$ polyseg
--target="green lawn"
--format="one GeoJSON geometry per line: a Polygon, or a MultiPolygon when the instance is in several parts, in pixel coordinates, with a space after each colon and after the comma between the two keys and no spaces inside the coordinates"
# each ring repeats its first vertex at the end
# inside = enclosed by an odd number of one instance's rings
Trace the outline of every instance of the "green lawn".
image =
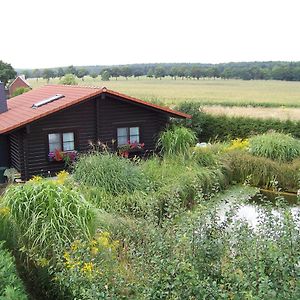
{"type": "MultiPolygon", "coordinates": [[[[243,105],[252,103],[261,104],[270,104],[292,106],[300,106],[300,82],[266,81],[220,80],[222,79],[212,80],[194,80],[180,79],[174,80],[169,78],[157,79],[142,78],[138,79],[134,78],[125,79],[125,78],[112,79],[109,81],[101,81],[99,77],[95,79],[87,76],[83,81],[78,78],[78,84],[82,85],[105,86],[110,89],[125,93],[146,100],[158,100],[163,101],[168,104],[174,104],[182,101],[189,100],[212,104],[218,103],[243,105]]],[[[48,82],[43,79],[28,79],[33,88],[46,84],[48,82]]],[[[58,78],[50,80],[51,84],[60,82],[58,78]]]]}

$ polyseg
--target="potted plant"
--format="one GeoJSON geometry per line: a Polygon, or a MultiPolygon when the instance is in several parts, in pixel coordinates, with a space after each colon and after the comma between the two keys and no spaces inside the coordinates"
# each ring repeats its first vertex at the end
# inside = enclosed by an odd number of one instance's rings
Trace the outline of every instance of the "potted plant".
{"type": "Polygon", "coordinates": [[[77,156],[77,151],[74,150],[70,151],[61,151],[57,149],[53,150],[55,151],[49,152],[48,157],[49,161],[52,162],[54,161],[59,162],[63,161],[67,163],[71,162],[75,160],[77,156]]]}
{"type": "Polygon", "coordinates": [[[132,143],[129,140],[126,144],[119,146],[118,147],[119,154],[124,157],[127,158],[129,157],[129,153],[142,151],[145,145],[143,144],[145,143],[140,143],[136,142],[136,141],[132,143]]]}

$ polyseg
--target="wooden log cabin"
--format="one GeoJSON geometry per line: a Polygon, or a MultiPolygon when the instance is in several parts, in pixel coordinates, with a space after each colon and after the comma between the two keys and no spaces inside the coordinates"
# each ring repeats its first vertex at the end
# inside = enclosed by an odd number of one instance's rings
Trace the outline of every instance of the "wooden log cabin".
{"type": "Polygon", "coordinates": [[[65,163],[56,157],[57,153],[67,154],[84,152],[90,150],[90,144],[99,141],[115,150],[127,144],[134,143],[138,145],[143,145],[143,151],[153,151],[159,132],[164,129],[171,117],[180,118],[191,118],[187,114],[146,102],[105,88],[57,85],[48,85],[28,92],[8,100],[5,98],[4,87],[0,82],[0,167],[14,168],[19,171],[23,180],[27,180],[36,175],[55,174],[64,168],[65,163]]]}

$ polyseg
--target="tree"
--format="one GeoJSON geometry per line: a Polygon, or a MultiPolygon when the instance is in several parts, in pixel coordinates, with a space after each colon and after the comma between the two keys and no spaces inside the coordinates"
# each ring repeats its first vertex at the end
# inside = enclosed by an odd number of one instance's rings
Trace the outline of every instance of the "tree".
{"type": "Polygon", "coordinates": [[[15,78],[17,74],[16,72],[11,65],[11,64],[6,63],[1,60],[0,61],[0,81],[2,81],[6,87],[7,82],[11,79],[15,78]]]}
{"type": "Polygon", "coordinates": [[[128,77],[132,76],[132,69],[130,67],[126,66],[125,66],[121,68],[121,76],[125,77],[127,81],[128,77]]]}
{"type": "Polygon", "coordinates": [[[153,68],[150,68],[147,73],[147,77],[150,78],[151,78],[155,75],[154,74],[153,68]]]}
{"type": "Polygon", "coordinates": [[[29,70],[25,70],[23,73],[26,79],[31,77],[31,74],[29,70]]]}
{"type": "Polygon", "coordinates": [[[185,76],[185,74],[186,68],[184,67],[179,67],[177,73],[178,77],[181,77],[182,79],[183,80],[185,76]]]}
{"type": "Polygon", "coordinates": [[[91,77],[95,79],[96,78],[97,78],[99,74],[98,74],[95,72],[94,72],[90,74],[91,77]]]}
{"type": "Polygon", "coordinates": [[[191,70],[191,77],[193,78],[197,78],[198,81],[203,75],[203,73],[200,67],[194,66],[193,66],[191,70]]]}
{"type": "Polygon", "coordinates": [[[111,76],[109,70],[103,70],[101,73],[101,80],[104,81],[109,81],[111,76]]]}
{"type": "Polygon", "coordinates": [[[65,74],[65,70],[64,72],[63,68],[59,68],[57,71],[57,75],[61,80],[61,76],[62,78],[65,74]]]}
{"type": "Polygon", "coordinates": [[[169,73],[170,76],[176,80],[176,79],[178,75],[178,68],[176,67],[172,67],[169,73]]]}
{"type": "Polygon", "coordinates": [[[115,77],[116,81],[117,79],[121,74],[121,72],[120,68],[116,67],[114,67],[110,69],[110,75],[113,77],[115,77]]]}
{"type": "Polygon", "coordinates": [[[76,76],[72,74],[66,74],[65,76],[61,78],[60,83],[66,85],[77,85],[76,76]]]}
{"type": "Polygon", "coordinates": [[[65,74],[72,74],[76,76],[77,76],[77,69],[72,65],[66,68],[68,69],[65,70],[65,74]]]}
{"type": "Polygon", "coordinates": [[[50,78],[54,78],[55,76],[55,72],[51,69],[44,69],[43,73],[42,75],[43,79],[47,79],[48,84],[50,79],[50,78]]]}
{"type": "Polygon", "coordinates": [[[84,68],[79,68],[81,69],[78,69],[77,73],[77,77],[82,79],[83,82],[84,80],[84,76],[88,75],[89,74],[88,70],[84,68]]]}
{"type": "Polygon", "coordinates": [[[38,80],[39,77],[41,77],[41,71],[38,69],[34,69],[32,73],[32,76],[38,80]]]}
{"type": "Polygon", "coordinates": [[[162,77],[165,77],[166,73],[165,68],[161,66],[157,66],[154,70],[154,74],[155,78],[159,78],[161,80],[162,77]]]}
{"type": "Polygon", "coordinates": [[[133,71],[133,75],[134,77],[139,79],[139,77],[143,75],[143,72],[140,70],[137,69],[133,71]]]}

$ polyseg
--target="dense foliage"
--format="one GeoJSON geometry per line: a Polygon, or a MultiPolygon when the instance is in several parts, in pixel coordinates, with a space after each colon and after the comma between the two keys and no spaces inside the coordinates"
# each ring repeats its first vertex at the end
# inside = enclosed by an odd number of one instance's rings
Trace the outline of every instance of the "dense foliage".
{"type": "MultiPolygon", "coordinates": [[[[75,75],[79,78],[89,74],[93,75],[97,75],[101,74],[107,81],[111,77],[117,78],[121,76],[128,78],[132,76],[136,77],[143,76],[152,77],[161,79],[162,77],[169,76],[173,78],[189,79],[212,78],[235,79],[251,80],[259,79],[267,80],[272,79],[277,80],[296,81],[300,81],[300,62],[241,62],[239,63],[205,64],[197,63],[176,63],[148,64],[139,64],[112,66],[91,66],[77,67],[71,66],[63,68],[44,69],[42,72],[43,78],[61,77],[68,73],[75,75]]],[[[42,71],[41,70],[21,70],[27,77],[36,77],[42,71]]]]}
{"type": "Polygon", "coordinates": [[[31,90],[30,88],[26,87],[20,87],[16,89],[15,90],[12,95],[12,97],[14,97],[22,94],[27,92],[31,90]]]}
{"type": "Polygon", "coordinates": [[[12,256],[9,251],[4,248],[4,243],[0,241],[0,300],[26,300],[28,299],[22,282],[17,273],[16,267],[15,266],[15,262],[12,256]]]}
{"type": "MultiPolygon", "coordinates": [[[[275,299],[300,299],[300,227],[300,212],[286,205],[281,197],[277,197],[275,207],[260,197],[265,206],[257,207],[258,217],[255,227],[238,218],[238,210],[257,194],[257,186],[272,187],[277,193],[279,189],[299,189],[300,164],[298,159],[288,162],[277,161],[251,154],[251,140],[238,139],[225,143],[218,142],[199,147],[195,146],[195,135],[188,128],[170,128],[160,140],[161,155],[145,159],[136,158],[129,160],[107,151],[82,154],[74,165],[72,177],[64,171],[55,179],[36,178],[23,185],[11,185],[0,202],[0,238],[5,240],[16,256],[23,279],[34,299],[88,299],[175,299],[275,299]],[[229,187],[234,183],[244,183],[236,187],[229,187]]],[[[284,136],[282,146],[286,142],[284,136]]]]}
{"type": "Polygon", "coordinates": [[[97,187],[113,195],[128,192],[132,192],[135,190],[141,190],[146,189],[147,183],[140,169],[128,160],[113,154],[107,153],[104,154],[95,152],[96,153],[89,154],[80,158],[76,164],[74,170],[74,178],[80,182],[92,187],[97,187]]]}
{"type": "Polygon", "coordinates": [[[290,161],[300,156],[300,142],[291,136],[280,133],[275,132],[271,132],[266,134],[254,136],[249,139],[250,147],[250,151],[253,155],[258,156],[264,157],[283,162],[290,161]]]}
{"type": "Polygon", "coordinates": [[[58,249],[79,236],[87,238],[92,234],[92,229],[93,211],[89,203],[74,189],[70,188],[59,181],[44,180],[39,177],[22,185],[16,185],[8,188],[0,204],[1,209],[7,212],[7,225],[9,229],[13,229],[12,233],[17,240],[17,244],[30,254],[39,256],[38,258],[47,259],[52,258],[53,253],[58,249]]]}
{"type": "Polygon", "coordinates": [[[9,80],[13,79],[16,75],[17,74],[16,72],[11,65],[11,64],[3,62],[4,61],[0,60],[0,81],[1,81],[4,83],[4,87],[8,82],[9,80]]]}
{"type": "Polygon", "coordinates": [[[158,146],[163,154],[166,156],[187,154],[190,147],[196,144],[197,138],[194,132],[186,127],[182,127],[174,126],[169,129],[169,130],[162,132],[159,138],[158,142],[158,146]]]}

